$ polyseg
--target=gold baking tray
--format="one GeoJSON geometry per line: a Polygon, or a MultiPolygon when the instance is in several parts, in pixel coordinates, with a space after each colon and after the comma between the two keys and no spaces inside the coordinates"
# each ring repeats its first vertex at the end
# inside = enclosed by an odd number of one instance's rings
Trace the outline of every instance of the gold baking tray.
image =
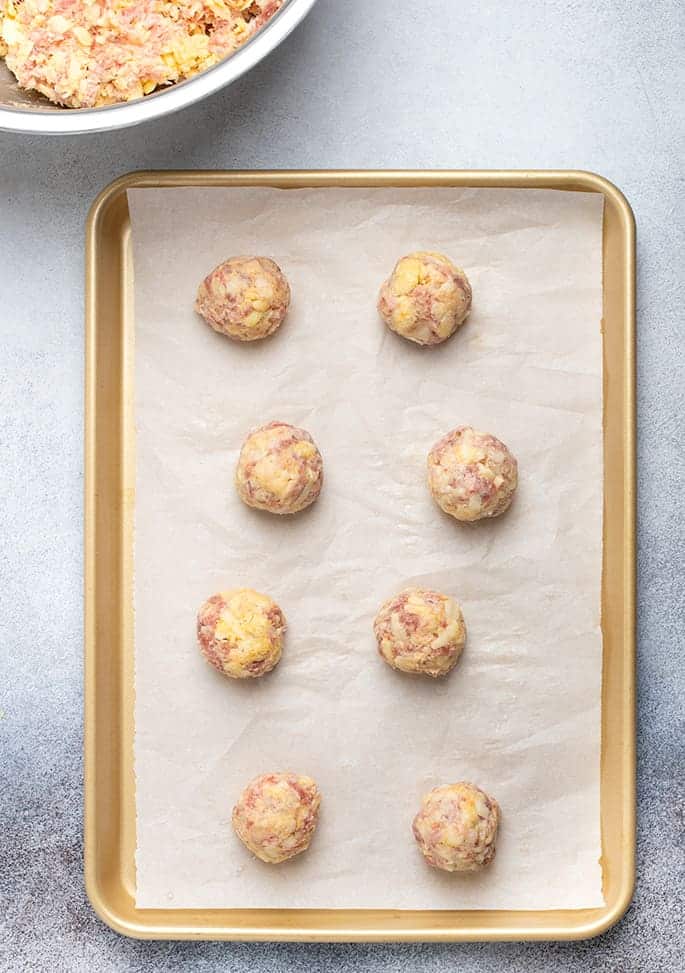
{"type": "Polygon", "coordinates": [[[580,939],[598,935],[620,919],[630,903],[634,884],[635,828],[635,646],[634,623],[635,541],[635,232],[633,214],[623,195],[598,175],[573,171],[319,171],[283,172],[149,172],[127,175],[106,188],[93,204],[87,224],[86,300],[85,569],[85,876],[87,892],[98,915],[119,933],[142,938],[330,941],[432,941],[580,939]],[[605,201],[603,252],[604,412],[604,540],[602,598],[603,661],[601,779],[601,819],[603,886],[606,904],[600,908],[577,910],[495,910],[431,911],[258,909],[240,910],[142,910],[135,907],[135,786],[133,768],[133,642],[132,555],[134,485],[132,390],[132,265],[127,189],[138,188],[256,186],[290,188],[344,186],[408,187],[419,186],[542,188],[603,194],[605,201]]]}

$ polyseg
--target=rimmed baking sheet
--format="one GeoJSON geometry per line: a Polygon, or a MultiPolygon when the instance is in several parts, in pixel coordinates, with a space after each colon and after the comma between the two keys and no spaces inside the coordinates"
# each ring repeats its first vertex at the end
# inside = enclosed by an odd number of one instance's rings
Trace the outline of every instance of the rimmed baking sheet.
{"type": "MultiPolygon", "coordinates": [[[[105,362],[97,355],[100,407],[94,417],[89,396],[89,421],[108,418],[112,449],[108,457],[113,502],[108,525],[118,539],[119,619],[119,755],[118,766],[125,802],[119,806],[118,844],[112,848],[122,876],[126,874],[129,896],[133,890],[134,813],[130,802],[133,788],[130,746],[132,737],[132,617],[130,596],[133,459],[130,431],[133,407],[130,350],[125,339],[132,326],[129,222],[123,189],[137,186],[272,185],[285,187],[368,186],[449,186],[461,188],[480,186],[539,187],[601,193],[605,202],[604,261],[605,496],[610,481],[624,500],[606,511],[603,611],[604,659],[602,792],[604,907],[578,910],[499,910],[465,909],[403,910],[223,909],[219,910],[133,909],[122,925],[134,934],[247,938],[513,938],[555,936],[587,935],[618,911],[616,890],[625,896],[630,885],[632,835],[624,829],[619,843],[621,868],[613,871],[608,853],[617,831],[607,837],[607,807],[630,825],[632,782],[614,774],[611,790],[607,782],[607,718],[627,720],[628,740],[632,740],[632,600],[632,220],[619,194],[599,178],[580,174],[488,174],[418,173],[328,174],[171,174],[158,180],[154,174],[131,178],[101,202],[91,222],[90,259],[96,263],[108,239],[111,294],[119,295],[119,315],[96,298],[104,291],[103,276],[89,276],[90,354],[112,341],[119,353],[105,362]],[[607,709],[607,691],[625,679],[630,692],[607,709]],[[622,598],[607,602],[607,585],[612,578],[622,598]],[[103,374],[110,378],[107,410],[103,409],[103,374]],[[608,361],[622,381],[607,384],[608,361]],[[104,315],[110,317],[107,339],[100,335],[105,324],[104,315]]],[[[89,647],[89,677],[101,652],[101,643],[89,647]]],[[[87,792],[99,801],[101,793],[88,775],[87,792]]],[[[103,898],[95,894],[101,912],[108,911],[103,898]]],[[[103,709],[99,695],[97,714],[101,726],[103,709]]],[[[89,500],[89,517],[97,512],[89,500]]],[[[88,824],[93,821],[89,799],[88,824]]],[[[89,462],[90,477],[97,473],[89,462]]]]}

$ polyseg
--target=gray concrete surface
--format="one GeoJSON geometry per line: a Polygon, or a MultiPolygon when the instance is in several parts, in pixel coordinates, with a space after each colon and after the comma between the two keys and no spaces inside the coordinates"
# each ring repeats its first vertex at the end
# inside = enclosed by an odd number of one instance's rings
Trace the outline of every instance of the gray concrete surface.
{"type": "Polygon", "coordinates": [[[437,971],[675,971],[683,968],[683,637],[685,522],[683,503],[684,322],[684,190],[683,40],[685,7],[679,0],[589,0],[512,2],[376,0],[322,0],[307,21],[266,64],[204,105],[137,131],[61,141],[0,134],[0,299],[1,303],[0,470],[1,713],[0,968],[15,971],[273,971],[302,970],[437,971]],[[82,605],[82,538],[83,222],[94,194],[116,175],[142,167],[338,167],[565,167],[597,170],[622,188],[635,209],[639,231],[639,875],[634,904],[621,924],[597,941],[568,945],[316,946],[136,943],[116,936],[93,916],[82,889],[82,605]]]}

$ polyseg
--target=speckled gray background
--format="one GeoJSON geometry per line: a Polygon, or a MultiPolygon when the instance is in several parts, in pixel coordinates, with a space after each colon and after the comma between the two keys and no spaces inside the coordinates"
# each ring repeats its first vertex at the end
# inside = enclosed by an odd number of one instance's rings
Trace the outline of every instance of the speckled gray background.
{"type": "Polygon", "coordinates": [[[685,6],[680,0],[542,0],[490,2],[479,0],[321,0],[309,18],[275,55],[233,87],[205,104],[137,131],[59,141],[0,134],[0,326],[2,337],[0,400],[1,784],[0,968],[14,971],[213,970],[266,972],[291,970],[396,971],[611,971],[625,973],[683,969],[683,650],[685,520],[683,479],[685,194],[684,36],[685,6]],[[633,907],[620,925],[598,940],[578,945],[320,946],[142,943],[124,940],[101,924],[92,914],[82,888],[82,601],[83,225],[88,206],[99,189],[124,171],[148,167],[327,167],[584,168],[602,173],[624,190],[636,213],[639,239],[639,811],[638,884],[633,907]]]}

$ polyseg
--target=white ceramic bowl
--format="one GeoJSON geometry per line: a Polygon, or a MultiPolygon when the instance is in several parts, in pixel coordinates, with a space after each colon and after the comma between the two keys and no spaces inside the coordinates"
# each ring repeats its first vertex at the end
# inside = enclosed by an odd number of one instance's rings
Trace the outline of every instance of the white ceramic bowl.
{"type": "Polygon", "coordinates": [[[88,109],[67,109],[51,105],[41,97],[21,90],[2,60],[0,60],[0,130],[46,134],[69,134],[111,130],[137,124],[148,119],[161,117],[193,103],[231,83],[259,62],[287,36],[312,8],[316,0],[286,0],[280,11],[252,38],[236,52],[217,65],[187,80],[135,101],[117,105],[88,109]]]}

